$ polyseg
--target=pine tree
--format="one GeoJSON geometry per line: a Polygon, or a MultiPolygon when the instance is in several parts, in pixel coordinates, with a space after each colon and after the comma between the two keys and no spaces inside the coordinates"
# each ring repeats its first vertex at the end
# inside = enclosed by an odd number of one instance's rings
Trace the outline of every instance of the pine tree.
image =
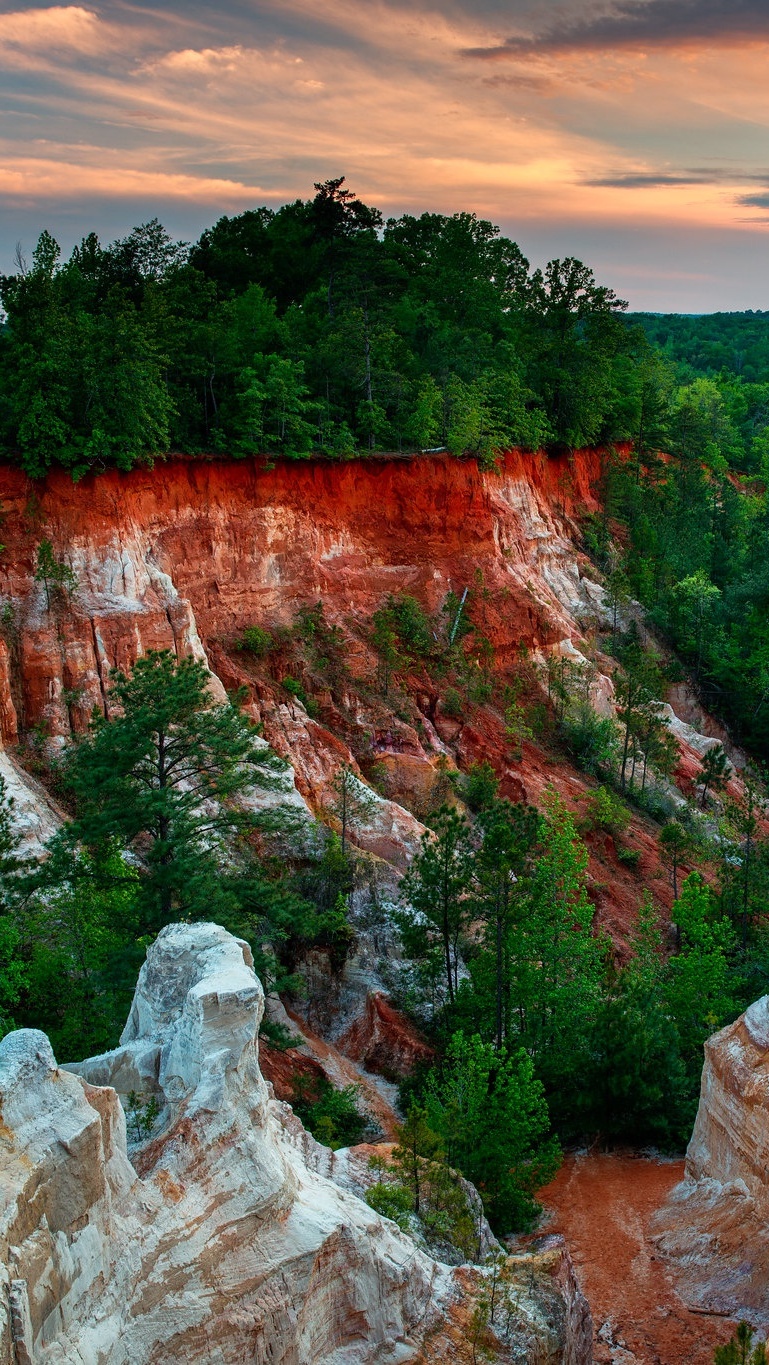
{"type": "Polygon", "coordinates": [[[718,744],[708,749],[703,757],[699,779],[702,784],[700,806],[704,809],[708,791],[720,791],[726,786],[732,774],[732,769],[722,745],[718,744]]]}
{"type": "Polygon", "coordinates": [[[98,850],[115,842],[139,858],[140,893],[148,929],[156,929],[176,915],[209,915],[229,906],[226,881],[220,874],[239,836],[254,824],[242,801],[253,787],[275,787],[284,765],[261,741],[255,728],[232,703],[215,704],[209,689],[210,675],[203,664],[189,657],[179,661],[169,652],[151,651],[137,661],[130,675],[114,673],[110,697],[113,716],[95,718],[87,735],[69,751],[65,774],[76,801],[76,817],[62,837],[64,842],[98,850]]]}
{"type": "Polygon", "coordinates": [[[472,906],[468,895],[471,873],[472,856],[469,827],[465,819],[449,806],[442,806],[433,820],[433,828],[423,836],[420,849],[402,883],[402,893],[408,908],[400,918],[402,929],[415,952],[425,954],[437,940],[441,945],[448,1003],[453,1007],[458,986],[459,958],[459,940],[469,921],[472,906]]]}

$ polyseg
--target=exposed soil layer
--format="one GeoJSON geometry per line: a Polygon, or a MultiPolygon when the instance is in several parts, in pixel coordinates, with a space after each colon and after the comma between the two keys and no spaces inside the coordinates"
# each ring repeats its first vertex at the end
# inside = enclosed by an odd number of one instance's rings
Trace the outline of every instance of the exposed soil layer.
{"type": "Polygon", "coordinates": [[[653,1160],[626,1154],[568,1155],[556,1178],[539,1196],[550,1216],[546,1230],[563,1234],[591,1309],[595,1328],[594,1358],[597,1365],[712,1365],[715,1347],[729,1339],[735,1325],[727,1319],[689,1310],[676,1292],[674,1275],[657,1254],[650,1233],[650,1223],[676,1184],[683,1178],[684,1160],[653,1160]]]}

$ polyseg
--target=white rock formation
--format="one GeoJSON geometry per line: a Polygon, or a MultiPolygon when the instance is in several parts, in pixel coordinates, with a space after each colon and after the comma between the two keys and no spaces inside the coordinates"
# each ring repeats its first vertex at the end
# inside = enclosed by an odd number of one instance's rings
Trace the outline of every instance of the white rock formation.
{"type": "MultiPolygon", "coordinates": [[[[419,1252],[406,1236],[333,1180],[333,1155],[310,1138],[288,1108],[273,1099],[258,1066],[258,1028],[264,1001],[247,946],[213,924],[166,928],[148,953],[119,1049],[68,1069],[58,1068],[45,1035],[30,1029],[11,1034],[0,1045],[0,1360],[5,1365],[175,1365],[210,1362],[214,1365],[337,1365],[454,1359],[479,1273],[442,1266],[419,1252]],[[134,1089],[156,1097],[161,1111],[152,1137],[128,1159],[125,1118],[118,1096],[134,1089]]],[[[583,1365],[590,1359],[590,1317],[561,1253],[550,1251],[521,1271],[521,1325],[498,1359],[583,1365]]]]}
{"type": "Polygon", "coordinates": [[[687,1152],[685,1176],[658,1217],[658,1247],[670,1260],[677,1277],[676,1290],[697,1310],[744,1318],[765,1332],[769,1327],[769,996],[763,996],[739,1018],[707,1041],[697,1117],[687,1152]]]}

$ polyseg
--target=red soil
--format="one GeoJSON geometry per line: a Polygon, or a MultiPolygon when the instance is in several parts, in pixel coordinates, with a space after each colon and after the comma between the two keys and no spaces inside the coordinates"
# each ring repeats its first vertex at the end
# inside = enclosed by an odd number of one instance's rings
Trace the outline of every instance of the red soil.
{"type": "Polygon", "coordinates": [[[594,1320],[595,1365],[705,1365],[712,1365],[715,1347],[728,1339],[735,1325],[724,1318],[690,1311],[676,1293],[674,1276],[658,1256],[650,1236],[650,1221],[676,1184],[683,1178],[684,1160],[661,1161],[623,1154],[567,1156],[555,1180],[540,1193],[540,1198],[551,1217],[546,1230],[564,1235],[594,1320]]]}

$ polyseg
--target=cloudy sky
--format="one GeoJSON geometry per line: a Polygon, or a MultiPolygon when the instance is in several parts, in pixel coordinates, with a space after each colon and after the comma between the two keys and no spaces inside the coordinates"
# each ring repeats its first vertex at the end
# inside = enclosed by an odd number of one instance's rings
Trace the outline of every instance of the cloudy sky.
{"type": "Polygon", "coordinates": [[[108,0],[104,4],[0,9],[0,270],[9,269],[17,240],[29,254],[40,228],[51,229],[65,248],[93,228],[106,240],[155,215],[175,234],[188,239],[222,214],[311,194],[314,181],[345,174],[354,191],[389,215],[404,211],[472,209],[499,222],[537,264],[553,255],[578,254],[637,308],[692,311],[769,306],[769,0],[407,0],[222,0],[219,8],[193,0],[139,4],[108,0]]]}

